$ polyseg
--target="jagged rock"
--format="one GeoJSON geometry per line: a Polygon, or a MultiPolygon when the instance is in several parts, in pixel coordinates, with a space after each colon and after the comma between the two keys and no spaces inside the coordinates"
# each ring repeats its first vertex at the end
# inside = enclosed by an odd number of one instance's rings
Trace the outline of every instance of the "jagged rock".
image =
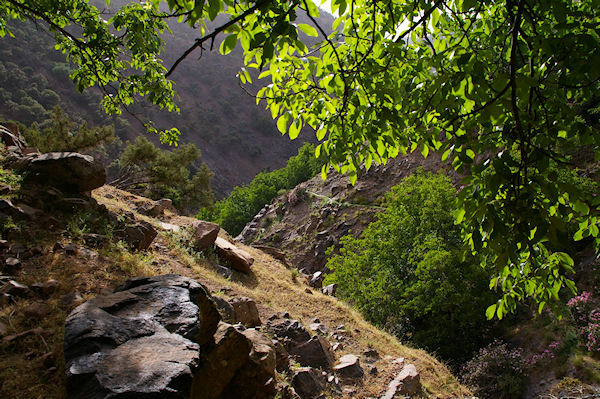
{"type": "Polygon", "coordinates": [[[230,303],[233,309],[233,319],[235,323],[240,323],[247,327],[254,327],[262,325],[259,314],[255,301],[249,298],[241,297],[243,298],[234,298],[230,303]]]}
{"type": "Polygon", "coordinates": [[[151,206],[143,210],[143,212],[151,216],[157,217],[163,214],[165,210],[168,210],[175,213],[175,209],[173,205],[172,200],[167,198],[163,198],[154,202],[151,206]]]}
{"type": "Polygon", "coordinates": [[[396,378],[389,383],[387,391],[381,399],[391,399],[402,398],[407,395],[413,395],[421,391],[420,375],[413,364],[407,364],[400,372],[396,377],[396,378]]]}
{"type": "Polygon", "coordinates": [[[98,248],[102,247],[108,243],[108,238],[104,235],[92,233],[86,233],[81,236],[86,244],[87,245],[94,248],[98,248]]]}
{"type": "Polygon", "coordinates": [[[289,320],[289,313],[286,318],[285,315],[278,315],[274,318],[269,320],[266,327],[275,335],[281,338],[286,338],[293,344],[298,344],[306,342],[311,338],[309,333],[298,320],[289,320]]]}
{"type": "Polygon", "coordinates": [[[327,334],[327,328],[324,324],[319,322],[314,322],[316,323],[312,323],[309,325],[309,329],[318,333],[325,335],[327,334]]]}
{"type": "Polygon", "coordinates": [[[322,393],[324,387],[319,377],[312,368],[301,368],[293,370],[292,385],[297,394],[303,399],[314,399],[322,393]]]}
{"type": "Polygon", "coordinates": [[[193,225],[192,242],[193,246],[197,249],[201,250],[210,248],[214,245],[217,238],[220,230],[220,226],[214,223],[203,221],[196,221],[193,225]]]}
{"type": "Polygon", "coordinates": [[[192,391],[192,398],[198,398],[213,399],[220,398],[223,392],[228,386],[230,382],[236,373],[244,364],[247,360],[252,346],[246,337],[237,329],[229,324],[220,322],[218,328],[214,335],[214,349],[204,356],[200,367],[196,373],[196,377],[193,382],[192,391]]]}
{"type": "Polygon", "coordinates": [[[15,205],[8,199],[2,198],[0,201],[0,214],[10,217],[14,219],[25,219],[29,217],[21,208],[15,205]]]}
{"type": "Polygon", "coordinates": [[[175,274],[129,280],[109,295],[94,298],[76,308],[67,318],[65,325],[64,351],[66,360],[67,390],[70,398],[123,397],[150,398],[160,397],[189,398],[194,372],[200,363],[200,346],[212,340],[220,317],[205,287],[193,280],[175,274]]]}
{"type": "Polygon", "coordinates": [[[336,296],[335,295],[337,288],[337,284],[335,283],[331,284],[330,284],[322,288],[322,293],[326,295],[332,296],[336,296]]]}
{"type": "Polygon", "coordinates": [[[341,357],[338,362],[334,367],[335,373],[343,380],[352,380],[361,379],[364,375],[364,371],[360,365],[359,358],[352,354],[348,354],[341,357]]]}
{"type": "Polygon", "coordinates": [[[233,268],[239,271],[244,272],[249,272],[254,260],[247,252],[235,246],[224,239],[217,237],[215,243],[218,255],[223,259],[229,262],[233,268]]]}
{"type": "Polygon", "coordinates": [[[324,338],[320,336],[314,336],[306,342],[293,346],[289,350],[290,354],[294,356],[299,363],[303,366],[308,366],[318,368],[325,370],[331,368],[334,361],[334,357],[329,342],[324,338]]]}
{"type": "Polygon", "coordinates": [[[26,177],[23,182],[25,185],[31,183],[55,187],[66,192],[77,192],[81,193],[88,192],[105,184],[106,178],[106,173],[102,164],[90,156],[72,152],[50,152],[42,155],[33,159],[29,164],[26,177]]]}
{"type": "Polygon", "coordinates": [[[19,259],[11,257],[7,257],[9,258],[6,258],[2,267],[2,273],[7,274],[11,275],[17,273],[21,268],[21,262],[19,259]]]}
{"type": "Polygon", "coordinates": [[[124,229],[117,235],[121,238],[131,247],[138,250],[144,250],[148,249],[154,239],[157,235],[156,229],[149,223],[145,221],[138,221],[138,223],[126,225],[124,229]]]}
{"type": "Polygon", "coordinates": [[[314,294],[313,293],[311,289],[307,287],[304,290],[304,292],[310,295],[314,294]]]}
{"type": "Polygon", "coordinates": [[[316,288],[321,288],[324,277],[323,273],[320,271],[316,271],[311,277],[309,283],[310,286],[316,288]]]}
{"type": "Polygon", "coordinates": [[[271,341],[266,335],[252,328],[242,331],[242,333],[248,340],[251,344],[251,350],[247,361],[237,372],[223,393],[223,397],[241,399],[253,399],[273,397],[276,394],[274,374],[276,366],[276,355],[275,350],[271,341]]]}
{"type": "Polygon", "coordinates": [[[289,370],[289,354],[283,345],[279,340],[275,339],[272,342],[275,350],[276,356],[276,371],[283,372],[289,370]]]}

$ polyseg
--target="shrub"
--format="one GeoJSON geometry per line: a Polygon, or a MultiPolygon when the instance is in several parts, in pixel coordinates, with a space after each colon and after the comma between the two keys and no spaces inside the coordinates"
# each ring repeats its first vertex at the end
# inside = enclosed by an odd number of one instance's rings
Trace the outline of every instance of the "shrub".
{"type": "Polygon", "coordinates": [[[525,366],[520,349],[510,349],[507,344],[495,341],[486,347],[479,350],[478,354],[466,364],[463,370],[463,378],[465,383],[472,388],[474,394],[482,398],[500,398],[505,399],[520,398],[524,390],[525,377],[526,377],[524,366],[525,366]]]}
{"type": "Polygon", "coordinates": [[[328,260],[327,267],[333,271],[325,278],[325,284],[337,283],[339,296],[354,304],[370,321],[391,331],[402,339],[411,339],[414,343],[437,353],[446,360],[458,361],[470,357],[471,353],[487,343],[494,324],[485,320],[484,309],[496,299],[488,288],[489,278],[475,258],[469,257],[462,261],[459,253],[461,246],[460,234],[452,216],[456,192],[449,178],[421,171],[404,180],[401,185],[395,187],[386,195],[385,210],[379,214],[378,219],[367,227],[358,239],[349,234],[341,239],[339,253],[328,260]]]}
{"type": "Polygon", "coordinates": [[[259,173],[248,185],[234,188],[228,198],[217,202],[213,207],[204,209],[195,216],[200,219],[216,222],[231,235],[238,235],[247,223],[258,213],[263,206],[269,203],[283,190],[291,189],[316,175],[320,170],[324,162],[323,158],[315,158],[313,145],[306,144],[299,149],[297,155],[289,159],[285,167],[268,173],[259,173]]]}

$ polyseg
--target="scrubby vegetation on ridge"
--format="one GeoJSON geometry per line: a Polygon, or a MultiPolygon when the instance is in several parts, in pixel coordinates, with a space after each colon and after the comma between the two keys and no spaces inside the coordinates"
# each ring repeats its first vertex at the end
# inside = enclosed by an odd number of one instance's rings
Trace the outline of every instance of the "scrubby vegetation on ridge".
{"type": "Polygon", "coordinates": [[[314,145],[306,144],[299,149],[297,156],[290,157],[285,167],[271,172],[260,173],[247,185],[235,188],[227,198],[217,202],[213,207],[206,208],[196,215],[200,219],[216,222],[230,234],[235,236],[241,232],[246,224],[251,221],[264,205],[268,204],[283,190],[291,189],[300,183],[311,178],[321,171],[324,162],[324,158],[315,158],[314,145]]]}

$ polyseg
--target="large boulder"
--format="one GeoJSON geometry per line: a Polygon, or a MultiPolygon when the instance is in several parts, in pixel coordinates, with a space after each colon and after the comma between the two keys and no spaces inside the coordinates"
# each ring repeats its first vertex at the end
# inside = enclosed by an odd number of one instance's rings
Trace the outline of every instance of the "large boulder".
{"type": "Polygon", "coordinates": [[[215,243],[218,255],[223,259],[229,262],[233,268],[239,271],[247,273],[250,271],[250,268],[254,261],[254,258],[247,252],[237,247],[221,237],[216,237],[215,243]]]}
{"type": "Polygon", "coordinates": [[[217,238],[220,230],[220,226],[214,223],[203,221],[195,221],[192,227],[192,245],[197,249],[201,250],[210,248],[214,245],[217,238]]]}
{"type": "Polygon", "coordinates": [[[318,335],[314,336],[306,342],[291,347],[289,353],[294,356],[300,365],[304,366],[308,366],[325,370],[331,368],[334,361],[334,357],[329,342],[322,336],[318,335]]]}
{"type": "Polygon", "coordinates": [[[104,398],[108,397],[165,398],[189,398],[193,379],[200,362],[201,346],[211,341],[219,320],[219,315],[206,289],[194,280],[176,274],[130,280],[109,295],[94,298],[79,306],[71,312],[65,323],[64,351],[66,364],[67,388],[69,398],[104,398]]]}
{"type": "Polygon", "coordinates": [[[52,152],[44,154],[33,159],[29,164],[26,170],[27,174],[24,180],[24,184],[32,183],[55,187],[65,192],[74,192],[81,193],[88,192],[105,184],[106,180],[106,173],[103,165],[90,156],[72,152],[52,152]]]}

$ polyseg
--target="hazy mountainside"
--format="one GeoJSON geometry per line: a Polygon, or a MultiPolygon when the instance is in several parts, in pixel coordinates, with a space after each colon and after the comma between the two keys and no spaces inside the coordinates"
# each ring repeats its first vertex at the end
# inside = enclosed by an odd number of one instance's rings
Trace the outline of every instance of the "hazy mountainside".
{"type": "MultiPolygon", "coordinates": [[[[173,114],[142,106],[132,109],[143,120],[152,120],[158,128],[177,127],[181,132],[181,143],[192,142],[201,149],[203,159],[214,173],[212,185],[218,199],[227,194],[234,187],[248,182],[260,171],[278,169],[305,141],[314,141],[314,136],[307,131],[295,142],[281,136],[268,112],[241,88],[235,75],[242,65],[241,49],[237,48],[226,57],[218,54],[218,40],[211,52],[208,44],[206,50],[192,53],[173,74],[179,96],[180,114],[173,114]]],[[[54,41],[44,27],[27,22],[12,25],[15,38],[4,37],[0,42],[0,116],[27,124],[45,120],[53,106],[59,104],[69,114],[93,124],[115,124],[116,134],[125,141],[143,133],[144,129],[139,122],[125,113],[119,117],[107,117],[98,105],[101,98],[99,91],[92,89],[79,94],[68,77],[69,67],[62,54],[54,50],[54,41]]],[[[180,24],[173,24],[173,35],[165,35],[166,61],[176,60],[201,33],[180,24]]],[[[323,12],[326,26],[331,24],[332,18],[323,12]]],[[[110,7],[116,7],[125,2],[113,1],[110,7]]],[[[154,141],[158,138],[148,137],[154,141]]]]}

